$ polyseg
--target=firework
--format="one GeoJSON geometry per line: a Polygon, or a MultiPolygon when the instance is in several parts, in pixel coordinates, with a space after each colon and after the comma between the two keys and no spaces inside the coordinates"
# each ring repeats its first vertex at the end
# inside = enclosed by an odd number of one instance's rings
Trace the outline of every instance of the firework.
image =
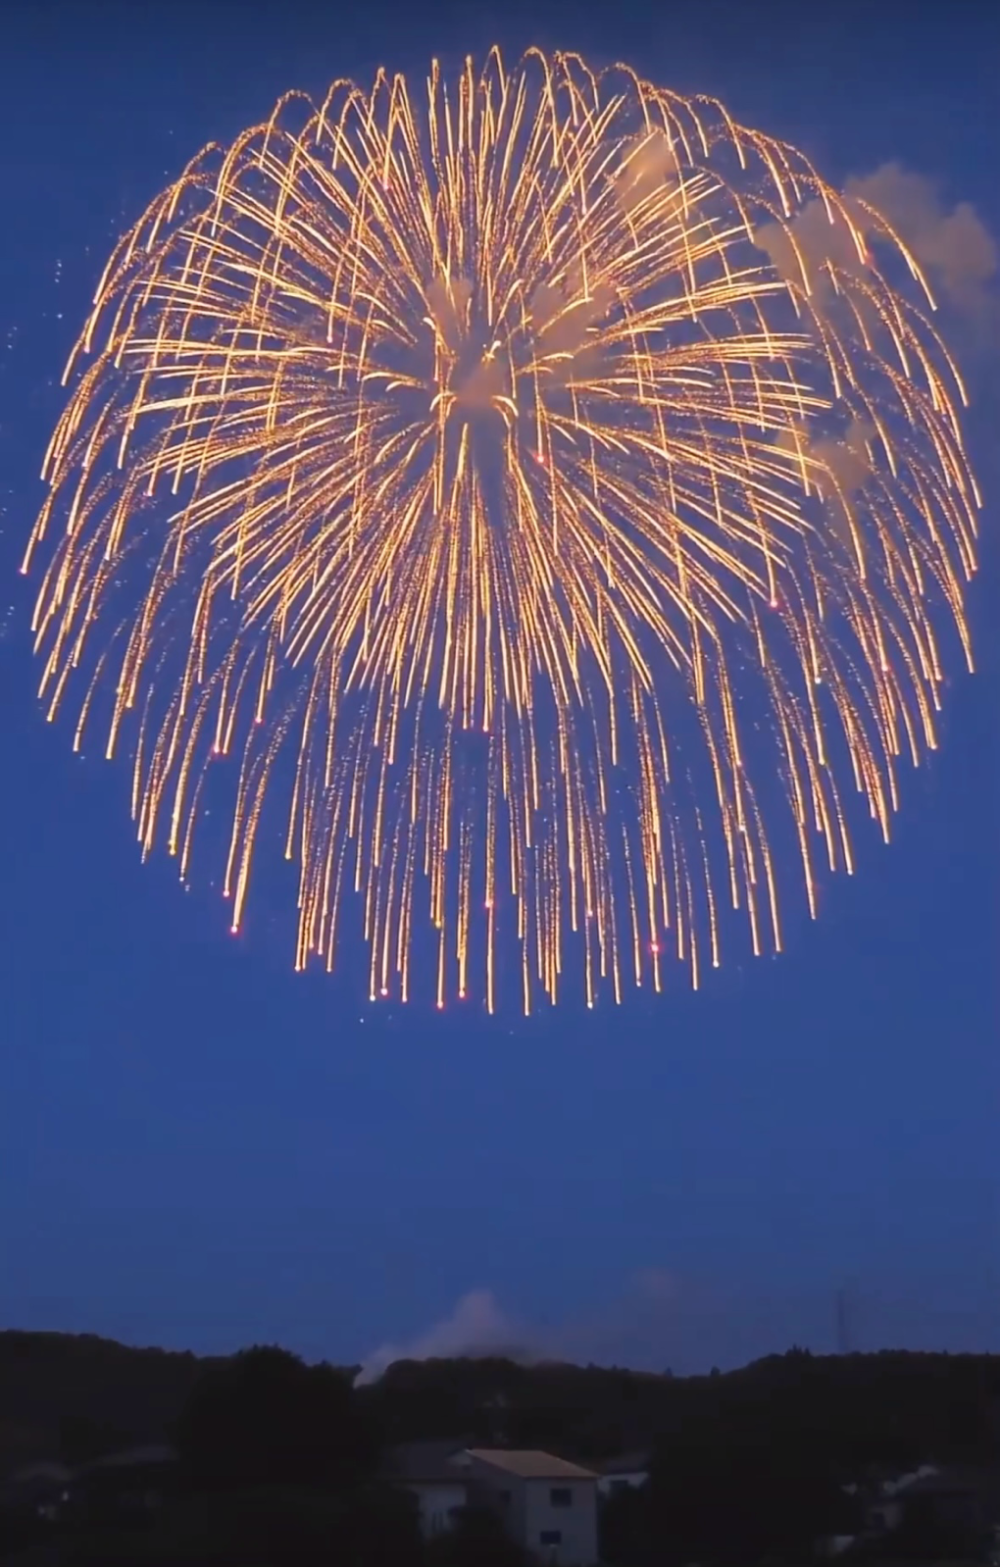
{"type": "Polygon", "coordinates": [[[779,864],[796,858],[813,913],[819,866],[852,868],[847,793],[857,794],[887,836],[901,767],[932,749],[943,677],[942,631],[969,653],[962,594],[975,565],[976,495],[956,415],[962,384],[930,320],[934,302],[915,262],[877,212],[837,195],[794,148],[734,123],[719,103],[663,92],[622,67],[596,77],[578,57],[530,54],[511,72],[494,51],[483,68],[413,84],[379,72],[370,91],[338,81],[320,107],[294,94],[228,148],[205,148],[116,248],[66,375],[75,385],[45,459],[49,491],[31,547],[55,535],[34,614],[49,716],[73,700],[77,746],[88,728],[133,756],[133,810],[144,854],[164,842],[186,881],[208,806],[230,784],[224,890],[239,929],[256,860],[277,845],[298,870],[297,966],[333,961],[346,915],[363,924],[373,997],[411,994],[420,943],[436,940],[436,996],[481,994],[492,1011],[506,966],[526,1009],[579,971],[588,1003],[629,983],[662,985],[669,955],[691,971],[720,962],[726,909],[742,911],[755,952],[780,948],[779,864]]]}

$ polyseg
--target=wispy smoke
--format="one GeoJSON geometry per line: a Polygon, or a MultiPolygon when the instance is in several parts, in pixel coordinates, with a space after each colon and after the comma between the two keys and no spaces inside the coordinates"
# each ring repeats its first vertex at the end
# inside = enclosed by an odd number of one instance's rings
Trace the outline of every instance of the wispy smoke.
{"type": "MultiPolygon", "coordinates": [[[[811,201],[786,224],[775,222],[764,225],[754,234],[755,244],[767,253],[781,277],[810,290],[813,308],[822,313],[830,307],[835,296],[830,276],[831,267],[841,278],[861,278],[867,265],[866,244],[878,236],[881,218],[902,241],[924,273],[936,301],[960,323],[974,330],[976,348],[994,348],[1000,340],[1000,304],[995,287],[1000,264],[997,244],[970,202],[947,207],[933,181],[890,161],[869,174],[848,178],[845,188],[845,212],[828,211],[822,201],[811,201]]],[[[854,309],[865,311],[864,293],[854,296],[854,309]]]]}
{"type": "MultiPolygon", "coordinates": [[[[971,204],[962,201],[949,209],[933,181],[890,161],[868,174],[847,179],[841,206],[811,200],[786,223],[771,221],[754,232],[754,244],[768,255],[779,276],[807,295],[817,319],[846,308],[841,296],[848,298],[855,317],[876,336],[883,325],[863,281],[887,228],[902,242],[920,269],[943,316],[943,336],[953,344],[963,367],[972,370],[980,389],[994,377],[1000,338],[1000,296],[995,286],[1000,268],[998,246],[971,204]]],[[[817,490],[824,500],[834,536],[860,556],[864,534],[853,525],[853,501],[871,473],[873,426],[856,416],[845,431],[815,439],[805,429],[791,428],[780,434],[775,445],[795,454],[801,464],[803,485],[817,490]]]]}
{"type": "Polygon", "coordinates": [[[931,286],[943,302],[979,323],[988,319],[995,327],[998,319],[996,297],[992,289],[1000,259],[995,241],[970,203],[962,201],[948,210],[934,182],[891,161],[867,175],[847,180],[846,196],[869,205],[884,216],[928,274],[931,286]]]}
{"type": "MultiPolygon", "coordinates": [[[[523,1362],[564,1361],[661,1372],[669,1366],[678,1374],[704,1373],[715,1363],[724,1370],[800,1344],[822,1354],[837,1350],[837,1292],[818,1283],[800,1289],[752,1286],[682,1277],[655,1266],[632,1274],[601,1304],[573,1313],[555,1325],[527,1327],[502,1309],[493,1290],[479,1289],[463,1296],[446,1318],[410,1341],[384,1345],[368,1358],[359,1381],[374,1382],[395,1359],[499,1355],[523,1362]]],[[[917,1350],[942,1349],[979,1352],[998,1347],[993,1278],[976,1282],[971,1294],[946,1282],[922,1280],[907,1287],[899,1280],[872,1278],[866,1286],[864,1341],[853,1347],[871,1351],[884,1346],[917,1350]]]]}
{"type": "Polygon", "coordinates": [[[503,1354],[515,1359],[532,1358],[522,1346],[524,1334],[500,1307],[492,1291],[478,1288],[461,1297],[450,1314],[413,1339],[399,1344],[383,1344],[367,1358],[358,1379],[359,1383],[375,1382],[394,1361],[457,1357],[479,1358],[492,1354],[503,1354]]]}
{"type": "Polygon", "coordinates": [[[683,1293],[673,1275],[659,1268],[642,1269],[626,1281],[622,1290],[603,1309],[573,1317],[548,1328],[528,1326],[505,1313],[492,1290],[479,1288],[461,1297],[449,1315],[409,1341],[382,1345],[366,1359],[358,1383],[376,1381],[393,1362],[404,1359],[421,1360],[452,1357],[480,1358],[497,1354],[526,1363],[541,1360],[570,1360],[580,1362],[610,1363],[623,1355],[629,1364],[656,1364],[662,1355],[683,1293]]]}
{"type": "Polygon", "coordinates": [[[755,245],[767,253],[777,271],[785,280],[808,290],[815,309],[823,310],[833,297],[833,288],[825,268],[832,266],[839,273],[857,276],[863,272],[865,261],[859,250],[858,240],[843,215],[834,209],[829,214],[822,200],[808,202],[786,225],[775,221],[761,226],[753,235],[755,245]]]}
{"type": "Polygon", "coordinates": [[[665,186],[670,188],[675,182],[679,167],[676,155],[669,139],[662,130],[655,130],[634,138],[625,151],[615,182],[619,198],[627,210],[634,213],[651,199],[660,200],[665,186]]]}

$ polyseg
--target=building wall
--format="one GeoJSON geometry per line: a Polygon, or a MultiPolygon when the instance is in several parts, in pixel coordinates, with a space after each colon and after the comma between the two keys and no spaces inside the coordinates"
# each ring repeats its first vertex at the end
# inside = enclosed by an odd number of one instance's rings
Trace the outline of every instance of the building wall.
{"type": "Polygon", "coordinates": [[[525,1482],[525,1532],[522,1543],[543,1562],[553,1561],[559,1567],[594,1567],[598,1560],[597,1509],[597,1486],[594,1480],[532,1480],[525,1482]],[[571,1506],[552,1505],[552,1489],[571,1492],[571,1506]],[[543,1536],[554,1533],[560,1535],[559,1544],[544,1543],[543,1536]]]}
{"type": "Polygon", "coordinates": [[[497,1514],[502,1521],[506,1532],[513,1540],[523,1545],[526,1540],[526,1495],[525,1482],[518,1477],[501,1472],[477,1463],[469,1490],[470,1505],[489,1509],[497,1514]]]}
{"type": "Polygon", "coordinates": [[[598,1482],[598,1488],[601,1495],[607,1497],[617,1494],[622,1488],[633,1489],[642,1487],[648,1481],[648,1471],[635,1471],[602,1476],[598,1482]]]}
{"type": "Polygon", "coordinates": [[[865,1521],[867,1528],[874,1532],[891,1532],[898,1528],[902,1520],[903,1506],[902,1501],[882,1499],[868,1509],[865,1521]]]}
{"type": "Polygon", "coordinates": [[[553,1563],[557,1567],[594,1567],[598,1560],[597,1505],[597,1480],[525,1479],[474,1460],[470,1478],[469,1500],[472,1505],[489,1507],[501,1517],[508,1535],[544,1564],[553,1563]],[[553,1489],[571,1491],[571,1506],[552,1506],[551,1495],[553,1489]],[[543,1543],[542,1535],[559,1534],[559,1544],[543,1543]]]}
{"type": "Polygon", "coordinates": [[[465,1507],[467,1500],[467,1489],[463,1481],[447,1482],[414,1482],[407,1487],[418,1499],[420,1510],[420,1523],[423,1534],[428,1537],[444,1532],[453,1526],[452,1509],[465,1507]]]}

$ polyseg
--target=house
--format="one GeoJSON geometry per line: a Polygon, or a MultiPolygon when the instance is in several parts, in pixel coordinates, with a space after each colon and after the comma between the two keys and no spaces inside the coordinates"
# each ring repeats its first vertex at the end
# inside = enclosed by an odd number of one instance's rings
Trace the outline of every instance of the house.
{"type": "Polygon", "coordinates": [[[523,1549],[553,1567],[592,1567],[598,1560],[597,1507],[598,1474],[545,1452],[531,1450],[469,1449],[468,1494],[470,1505],[489,1507],[499,1513],[510,1537],[523,1549]]]}
{"type": "Polygon", "coordinates": [[[638,1489],[648,1481],[650,1460],[648,1452],[631,1452],[597,1463],[599,1497],[604,1499],[631,1489],[638,1489]]]}
{"type": "Polygon", "coordinates": [[[387,1456],[385,1478],[414,1494],[418,1502],[422,1532],[429,1538],[452,1529],[464,1507],[486,1507],[499,1515],[508,1534],[520,1546],[553,1567],[590,1567],[598,1561],[597,1526],[598,1474],[545,1452],[501,1449],[469,1449],[454,1440],[450,1442],[415,1442],[393,1448],[387,1456]]]}
{"type": "Polygon", "coordinates": [[[864,1533],[868,1536],[876,1536],[894,1532],[900,1525],[904,1516],[905,1496],[915,1484],[938,1474],[937,1466],[925,1464],[913,1469],[904,1470],[874,1467],[869,1473],[866,1483],[856,1490],[860,1498],[864,1533]]]}
{"type": "Polygon", "coordinates": [[[405,1444],[389,1450],[385,1467],[385,1477],[413,1494],[417,1498],[422,1533],[428,1538],[444,1532],[452,1527],[458,1513],[468,1503],[468,1471],[471,1463],[462,1442],[423,1441],[405,1444]]]}
{"type": "Polygon", "coordinates": [[[50,1522],[57,1516],[60,1504],[72,1479],[72,1471],[62,1464],[51,1462],[37,1462],[23,1466],[8,1474],[0,1485],[0,1519],[6,1521],[0,1527],[0,1534],[16,1533],[15,1524],[25,1526],[29,1523],[50,1522]]]}
{"type": "Polygon", "coordinates": [[[909,1536],[924,1539],[932,1535],[942,1543],[949,1539],[955,1551],[965,1550],[992,1557],[1000,1554],[1000,1469],[987,1467],[948,1467],[923,1473],[902,1492],[903,1508],[902,1526],[909,1536]]]}
{"type": "Polygon", "coordinates": [[[38,1461],[21,1467],[7,1474],[0,1486],[0,1506],[43,1505],[62,1494],[72,1479],[73,1471],[61,1463],[38,1461]]]}
{"type": "Polygon", "coordinates": [[[172,1448],[160,1445],[134,1448],[107,1455],[78,1468],[64,1495],[63,1515],[103,1522],[114,1520],[148,1521],[175,1487],[178,1470],[178,1456],[172,1448]]]}
{"type": "MultiPolygon", "coordinates": [[[[988,1467],[962,1469],[928,1463],[906,1470],[873,1465],[861,1481],[844,1486],[844,1491],[855,1500],[861,1541],[869,1546],[889,1536],[896,1536],[900,1547],[906,1539],[925,1542],[931,1534],[959,1542],[1000,1566],[1000,1470],[988,1467]]],[[[859,1536],[831,1536],[818,1543],[820,1554],[832,1557],[858,1540],[859,1536]]]]}

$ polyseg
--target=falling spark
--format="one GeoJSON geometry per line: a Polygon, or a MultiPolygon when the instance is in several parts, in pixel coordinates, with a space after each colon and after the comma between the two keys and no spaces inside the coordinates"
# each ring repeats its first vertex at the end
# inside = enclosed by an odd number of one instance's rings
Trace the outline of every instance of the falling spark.
{"type": "Polygon", "coordinates": [[[877,214],[850,207],[792,147],[733,123],[719,103],[668,94],[621,67],[597,76],[577,56],[531,53],[511,72],[496,53],[447,81],[436,64],[418,89],[380,71],[369,93],[338,81],[319,108],[295,93],[227,149],[205,148],[117,245],[66,374],[75,384],[44,463],[49,489],[27,556],[54,535],[33,618],[50,718],[81,681],[76,745],[106,703],[106,754],[134,746],[133,810],[144,855],[164,839],[187,883],[208,763],[236,758],[223,893],[239,932],[269,808],[279,802],[285,856],[299,866],[296,966],[336,960],[339,914],[357,905],[370,958],[370,996],[411,995],[421,929],[433,930],[435,1004],[477,991],[497,1006],[503,942],[516,944],[520,1004],[558,996],[573,945],[587,1004],[632,982],[660,988],[669,951],[697,977],[719,961],[721,906],[742,910],[755,952],[781,949],[773,820],[786,810],[813,913],[819,864],[852,869],[845,780],[886,835],[897,801],[899,764],[933,749],[943,682],[940,622],[953,625],[970,660],[962,594],[975,565],[976,495],[955,412],[962,386],[932,326],[918,268],[877,214]],[[846,244],[815,254],[796,218],[818,202],[846,244]]]}

